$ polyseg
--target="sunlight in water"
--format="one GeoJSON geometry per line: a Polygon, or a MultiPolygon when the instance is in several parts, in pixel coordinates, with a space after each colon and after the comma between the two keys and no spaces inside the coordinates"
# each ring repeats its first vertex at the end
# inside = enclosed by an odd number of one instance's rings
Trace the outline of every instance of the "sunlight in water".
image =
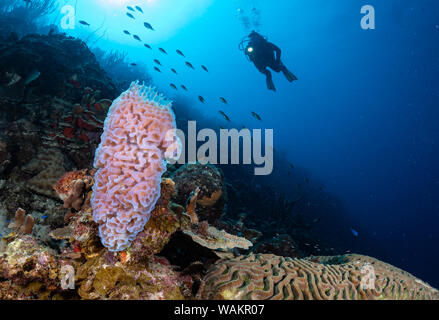
{"type": "MultiPolygon", "coordinates": [[[[119,6],[132,5],[145,4],[145,1],[127,0],[99,0],[100,4],[106,6],[104,5],[109,5],[114,7],[119,6]]],[[[150,5],[154,4],[159,0],[146,0],[146,4],[150,5]]]]}
{"type": "MultiPolygon", "coordinates": [[[[77,18],[91,23],[92,28],[98,28],[105,20],[106,36],[114,40],[118,38],[124,43],[130,39],[125,35],[121,35],[122,30],[128,29],[132,34],[137,34],[144,40],[151,44],[166,40],[177,32],[196,19],[213,3],[213,0],[122,0],[94,0],[96,1],[78,2],[77,11],[77,18]],[[150,23],[154,28],[155,32],[147,31],[144,26],[144,21],[150,23]],[[127,14],[132,14],[135,18],[130,18],[127,14]],[[143,12],[137,10],[138,5],[143,12]],[[111,20],[111,24],[107,22],[111,20]]],[[[138,43],[139,47],[143,47],[143,43],[138,43]]]]}

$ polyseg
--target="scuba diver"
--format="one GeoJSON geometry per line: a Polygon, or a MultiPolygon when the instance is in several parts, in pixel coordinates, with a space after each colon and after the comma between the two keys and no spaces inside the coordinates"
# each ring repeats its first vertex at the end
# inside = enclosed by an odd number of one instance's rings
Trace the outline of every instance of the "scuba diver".
{"type": "Polygon", "coordinates": [[[248,37],[241,42],[240,46],[240,50],[244,51],[249,60],[253,62],[257,69],[266,76],[266,81],[268,89],[271,90],[276,91],[272,78],[272,73],[266,68],[269,68],[276,72],[282,72],[290,83],[291,82],[298,80],[296,76],[288,70],[281,60],[281,49],[275,45],[269,42],[265,38],[255,31],[252,31],[248,37]]]}

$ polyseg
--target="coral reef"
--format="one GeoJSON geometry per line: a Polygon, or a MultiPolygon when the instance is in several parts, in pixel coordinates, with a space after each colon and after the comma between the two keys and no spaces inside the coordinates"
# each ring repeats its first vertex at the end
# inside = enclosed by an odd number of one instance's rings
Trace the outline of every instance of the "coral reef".
{"type": "Polygon", "coordinates": [[[7,167],[10,163],[11,156],[7,149],[7,145],[5,141],[0,137],[0,175],[5,171],[7,167]]]}
{"type": "Polygon", "coordinates": [[[299,258],[304,257],[305,255],[292,238],[287,234],[282,234],[275,237],[259,243],[251,252],[258,253],[268,253],[286,257],[299,258]]]}
{"type": "MultiPolygon", "coordinates": [[[[170,178],[161,179],[161,194],[149,220],[128,249],[116,253],[102,246],[98,233],[98,224],[93,220],[90,202],[90,192],[74,193],[75,180],[93,184],[90,174],[94,171],[82,170],[67,173],[57,182],[55,190],[66,199],[73,194],[82,194],[77,198],[79,211],[71,207],[64,218],[67,225],[50,231],[50,237],[59,242],[58,251],[50,249],[31,235],[13,232],[0,240],[0,299],[193,299],[196,293],[198,299],[439,299],[438,291],[404,271],[369,257],[354,255],[294,259],[268,254],[254,254],[236,257],[233,251],[237,248],[248,249],[251,245],[251,241],[220,231],[206,221],[200,221],[196,215],[196,192],[188,199],[186,208],[172,202],[177,186],[170,178]],[[367,265],[372,266],[376,277],[373,289],[363,289],[362,268],[367,265]],[[75,284],[74,289],[61,288],[64,266],[73,267],[75,284]],[[167,250],[170,245],[177,251],[183,250],[183,259],[176,257],[167,250]],[[180,268],[173,266],[176,261],[180,268]]],[[[279,250],[291,242],[285,235],[280,235],[271,247],[265,245],[264,250],[279,250]]],[[[16,211],[15,230],[26,223],[25,212],[21,209],[16,211]]]]}
{"type": "Polygon", "coordinates": [[[0,86],[0,95],[16,98],[31,95],[41,96],[46,95],[55,96],[59,98],[78,97],[75,88],[88,87],[98,90],[106,97],[114,98],[117,90],[111,80],[100,67],[93,54],[82,40],[60,34],[43,35],[31,34],[19,39],[10,39],[1,43],[0,50],[0,84],[5,83],[10,85],[0,86]],[[10,81],[14,76],[22,80],[15,82],[10,81]]]}
{"type": "MultiPolygon", "coordinates": [[[[130,64],[121,53],[95,51],[100,57],[96,58],[82,41],[53,32],[47,35],[36,35],[0,37],[0,299],[365,299],[438,299],[438,291],[406,272],[372,258],[355,255],[302,258],[310,253],[303,248],[311,243],[310,223],[296,212],[303,196],[287,196],[280,193],[277,186],[262,186],[253,179],[243,179],[243,171],[238,172],[236,181],[225,180],[223,169],[229,179],[230,168],[198,164],[167,164],[166,159],[177,157],[180,146],[175,135],[175,117],[169,103],[153,90],[135,83],[113,103],[121,87],[133,76],[140,76],[144,69],[141,65],[115,80],[110,79],[97,61],[104,62],[104,69],[115,75],[130,64]],[[362,266],[372,266],[376,277],[375,289],[364,289],[362,266]],[[65,266],[74,272],[74,288],[63,288],[65,266]]],[[[25,5],[49,3],[53,0],[39,0],[25,5]]],[[[185,105],[180,105],[177,111],[184,112],[185,105]]]]}
{"type": "Polygon", "coordinates": [[[305,259],[294,259],[268,254],[253,254],[230,259],[220,260],[213,266],[209,270],[201,285],[198,295],[198,299],[247,299],[262,300],[266,299],[293,300],[297,299],[316,300],[321,300],[344,299],[342,300],[383,299],[409,300],[416,299],[439,299],[439,291],[429,286],[410,274],[393,266],[370,257],[358,255],[349,255],[329,257],[312,257],[305,259]],[[364,266],[371,266],[373,273],[364,272],[370,270],[364,266]],[[371,282],[369,276],[373,277],[371,282]],[[366,283],[363,279],[367,279],[366,283]]]}
{"type": "Polygon", "coordinates": [[[216,222],[215,224],[217,228],[223,229],[229,233],[235,234],[243,237],[247,239],[253,243],[257,242],[263,235],[261,232],[255,229],[248,228],[244,223],[247,216],[248,215],[242,212],[236,220],[229,218],[224,218],[216,222]]]}
{"type": "Polygon", "coordinates": [[[140,262],[151,258],[154,254],[158,254],[170,240],[171,236],[181,227],[179,216],[172,210],[170,200],[175,191],[175,185],[173,181],[169,179],[162,179],[161,186],[161,195],[154,209],[151,213],[151,217],[146,224],[143,230],[139,233],[129,249],[129,251],[134,260],[140,262]]]}
{"type": "Polygon", "coordinates": [[[56,0],[37,0],[29,2],[28,1],[2,0],[0,4],[0,35],[8,34],[12,32],[20,34],[35,32],[41,25],[40,23],[41,19],[52,13],[57,9],[56,0]]]}
{"type": "Polygon", "coordinates": [[[165,258],[156,258],[152,260],[146,265],[135,265],[118,261],[111,264],[104,257],[100,256],[89,260],[79,268],[76,274],[76,280],[81,283],[78,292],[82,299],[88,299],[147,300],[162,300],[166,299],[175,300],[181,300],[189,297],[191,292],[186,279],[180,277],[172,268],[165,258]]]}
{"type": "Polygon", "coordinates": [[[196,164],[188,164],[183,166],[173,173],[172,178],[175,182],[177,186],[176,202],[183,205],[190,198],[193,191],[199,187],[199,191],[197,195],[197,205],[198,203],[197,214],[201,222],[206,219],[209,223],[213,223],[219,219],[223,214],[223,210],[225,202],[225,186],[224,177],[221,170],[211,165],[203,165],[198,163],[196,164]]]}
{"type": "Polygon", "coordinates": [[[83,205],[86,199],[87,195],[91,190],[91,186],[93,185],[93,180],[92,176],[95,174],[95,170],[89,170],[86,169],[82,170],[69,172],[62,176],[60,180],[53,186],[53,188],[64,203],[63,208],[72,208],[79,211],[83,205]]]}
{"type": "Polygon", "coordinates": [[[21,234],[28,234],[32,233],[32,230],[35,222],[32,216],[26,214],[25,210],[21,208],[18,208],[15,214],[15,221],[12,223],[7,227],[15,231],[16,233],[21,234]]]}
{"type": "Polygon", "coordinates": [[[6,245],[4,252],[0,252],[0,278],[8,280],[0,282],[0,299],[46,299],[57,294],[61,291],[59,279],[59,263],[50,250],[44,248],[34,239],[30,236],[17,237],[13,236],[2,241],[9,241],[6,245]]]}
{"type": "Polygon", "coordinates": [[[32,161],[22,168],[24,172],[35,175],[31,179],[27,181],[27,187],[32,191],[46,196],[55,198],[56,194],[52,186],[57,182],[58,178],[65,173],[63,153],[55,149],[41,149],[35,158],[31,160],[32,161]]]}
{"type": "Polygon", "coordinates": [[[253,245],[250,241],[244,238],[229,234],[223,230],[219,230],[212,226],[208,226],[207,223],[202,223],[199,228],[196,229],[194,228],[190,230],[184,230],[183,233],[189,236],[197,243],[207,248],[214,250],[228,250],[236,248],[244,249],[248,249],[253,245]]]}
{"type": "Polygon", "coordinates": [[[180,154],[181,144],[175,132],[176,128],[174,116],[169,103],[152,88],[142,86],[134,82],[129,89],[113,102],[107,117],[100,145],[96,152],[94,166],[99,169],[96,174],[91,201],[93,212],[93,218],[99,225],[99,231],[102,243],[113,251],[120,251],[126,249],[149,220],[151,212],[160,195],[160,177],[166,169],[166,159],[178,158],[180,154]]]}

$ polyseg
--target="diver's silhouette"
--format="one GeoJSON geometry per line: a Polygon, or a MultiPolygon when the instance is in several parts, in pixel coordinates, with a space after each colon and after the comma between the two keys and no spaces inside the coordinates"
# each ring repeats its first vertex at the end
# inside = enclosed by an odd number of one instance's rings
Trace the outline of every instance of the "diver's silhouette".
{"type": "Polygon", "coordinates": [[[273,71],[278,72],[282,71],[289,82],[297,80],[297,77],[287,69],[281,60],[281,49],[272,43],[268,42],[265,38],[255,31],[252,31],[246,40],[243,40],[240,46],[242,50],[244,50],[247,57],[252,61],[258,70],[266,76],[266,81],[268,89],[271,90],[276,91],[272,78],[272,73],[266,68],[270,67],[273,71]],[[247,42],[247,44],[244,49],[244,43],[247,42]]]}

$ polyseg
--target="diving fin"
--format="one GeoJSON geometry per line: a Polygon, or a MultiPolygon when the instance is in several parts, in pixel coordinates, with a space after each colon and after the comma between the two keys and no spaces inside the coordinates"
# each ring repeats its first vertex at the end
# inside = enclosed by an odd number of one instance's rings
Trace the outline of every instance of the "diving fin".
{"type": "Polygon", "coordinates": [[[269,90],[276,91],[276,89],[273,82],[271,78],[267,78],[266,83],[267,83],[267,87],[269,90]]]}
{"type": "Polygon", "coordinates": [[[289,82],[293,82],[294,81],[299,79],[293,74],[293,73],[288,70],[288,69],[285,68],[282,70],[286,78],[289,82]]]}

